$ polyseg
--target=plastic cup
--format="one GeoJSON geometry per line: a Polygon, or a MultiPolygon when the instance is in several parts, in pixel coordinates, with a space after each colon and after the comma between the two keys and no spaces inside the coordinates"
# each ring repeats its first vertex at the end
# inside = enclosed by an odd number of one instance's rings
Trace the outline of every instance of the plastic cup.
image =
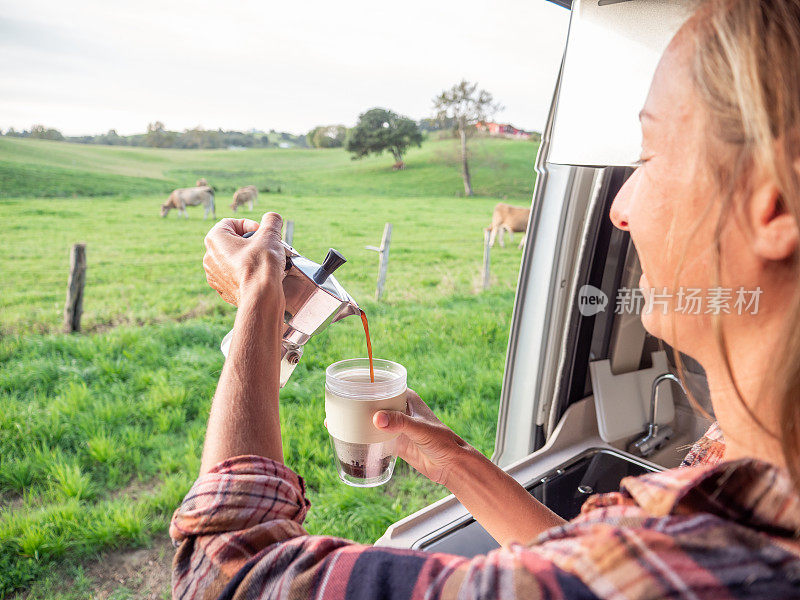
{"type": "Polygon", "coordinates": [[[385,483],[391,478],[396,461],[396,446],[397,434],[390,434],[375,427],[372,422],[373,415],[380,410],[406,410],[406,369],[398,363],[380,359],[373,359],[375,382],[370,382],[369,361],[366,357],[340,361],[329,366],[326,371],[325,400],[326,419],[336,466],[340,479],[346,484],[357,487],[374,487],[385,483]]]}

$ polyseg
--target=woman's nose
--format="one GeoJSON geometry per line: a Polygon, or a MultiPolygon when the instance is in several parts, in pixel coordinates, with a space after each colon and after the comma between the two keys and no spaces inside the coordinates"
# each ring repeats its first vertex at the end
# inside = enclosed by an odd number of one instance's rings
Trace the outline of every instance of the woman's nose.
{"type": "Polygon", "coordinates": [[[632,186],[631,181],[634,177],[630,177],[616,195],[612,204],[609,215],[612,222],[616,227],[624,231],[629,231],[629,220],[628,213],[632,186]]]}

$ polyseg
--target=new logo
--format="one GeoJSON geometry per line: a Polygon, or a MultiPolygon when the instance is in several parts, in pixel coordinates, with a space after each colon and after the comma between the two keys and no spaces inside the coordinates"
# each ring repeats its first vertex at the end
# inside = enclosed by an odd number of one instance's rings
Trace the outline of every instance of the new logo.
{"type": "Polygon", "coordinates": [[[581,315],[588,317],[596,314],[605,310],[608,305],[608,297],[603,291],[591,285],[586,284],[580,288],[578,296],[578,309],[581,315]]]}

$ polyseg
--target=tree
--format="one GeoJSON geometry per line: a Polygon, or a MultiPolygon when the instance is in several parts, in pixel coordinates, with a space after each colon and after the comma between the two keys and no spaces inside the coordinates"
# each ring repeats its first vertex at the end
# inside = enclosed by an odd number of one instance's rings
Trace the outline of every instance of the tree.
{"type": "Polygon", "coordinates": [[[52,128],[47,128],[42,125],[38,124],[31,127],[30,137],[36,139],[40,139],[62,141],[64,138],[60,131],[52,128]]]}
{"type": "MultiPolygon", "coordinates": [[[[222,131],[206,130],[199,126],[192,129],[186,129],[184,132],[177,135],[174,140],[173,147],[189,149],[196,149],[219,148],[226,146],[221,136],[222,131]]],[[[243,145],[245,144],[233,143],[230,145],[243,145]]]]}
{"type": "Polygon", "coordinates": [[[172,147],[174,146],[175,138],[177,137],[175,132],[167,131],[163,123],[159,121],[147,124],[147,132],[144,137],[144,145],[154,147],[163,148],[172,147]]]}
{"type": "Polygon", "coordinates": [[[347,130],[345,126],[341,125],[331,125],[329,126],[319,126],[311,130],[306,137],[308,143],[311,147],[318,148],[333,148],[342,147],[346,138],[347,130]]]}
{"type": "Polygon", "coordinates": [[[462,174],[466,196],[472,196],[473,192],[468,164],[467,145],[467,135],[473,131],[476,123],[488,120],[503,107],[495,103],[492,94],[485,90],[478,90],[478,84],[463,80],[451,88],[444,91],[434,99],[435,118],[442,123],[449,119],[453,120],[461,142],[462,174]]]}
{"type": "Polygon", "coordinates": [[[91,143],[107,145],[126,145],[128,140],[124,137],[119,135],[115,129],[111,129],[105,134],[101,134],[81,143],[91,143]]]}
{"type": "Polygon", "coordinates": [[[380,154],[387,149],[393,156],[397,163],[402,163],[402,159],[408,148],[412,146],[420,146],[423,138],[418,126],[413,120],[382,108],[374,108],[360,115],[357,125],[349,131],[345,144],[345,149],[353,154],[352,159],[359,159],[371,154],[380,154]]]}

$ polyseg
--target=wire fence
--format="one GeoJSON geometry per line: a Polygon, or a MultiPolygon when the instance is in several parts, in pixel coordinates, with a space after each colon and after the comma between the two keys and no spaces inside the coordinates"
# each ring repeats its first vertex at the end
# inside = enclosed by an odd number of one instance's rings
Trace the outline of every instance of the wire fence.
{"type": "MultiPolygon", "coordinates": [[[[447,231],[441,236],[431,227],[431,237],[422,245],[412,224],[402,225],[393,232],[388,248],[370,246],[348,239],[343,253],[350,258],[348,273],[344,278],[361,294],[371,285],[377,300],[381,299],[384,289],[389,289],[392,297],[413,297],[416,289],[434,287],[440,283],[448,287],[457,287],[454,277],[475,291],[486,290],[497,280],[490,271],[493,266],[507,267],[521,259],[522,254],[516,246],[522,234],[517,234],[502,247],[487,248],[489,237],[484,229],[467,230],[459,237],[447,231]],[[399,290],[392,276],[403,279],[404,287],[399,290]],[[406,238],[403,233],[413,231],[415,238],[406,238]]],[[[129,303],[131,320],[137,320],[136,315],[169,304],[169,292],[181,297],[197,298],[208,291],[202,263],[203,246],[190,250],[184,242],[176,248],[131,245],[130,240],[122,240],[119,246],[90,242],[87,247],[86,294],[92,307],[91,318],[101,322],[118,320],[129,303]],[[91,298],[108,303],[99,310],[91,298]]],[[[15,330],[24,327],[25,317],[21,310],[28,306],[32,324],[52,330],[56,327],[51,322],[64,305],[67,283],[70,276],[70,246],[58,241],[43,240],[4,243],[5,250],[0,260],[0,330],[15,330]],[[9,323],[3,313],[14,313],[9,323]]],[[[380,230],[360,233],[360,240],[378,243],[381,239],[380,230]]],[[[302,229],[297,229],[292,244],[301,251],[304,246],[302,229]]],[[[327,245],[317,237],[308,244],[315,250],[327,245]]],[[[174,308],[166,308],[167,316],[177,314],[174,308]]]]}

